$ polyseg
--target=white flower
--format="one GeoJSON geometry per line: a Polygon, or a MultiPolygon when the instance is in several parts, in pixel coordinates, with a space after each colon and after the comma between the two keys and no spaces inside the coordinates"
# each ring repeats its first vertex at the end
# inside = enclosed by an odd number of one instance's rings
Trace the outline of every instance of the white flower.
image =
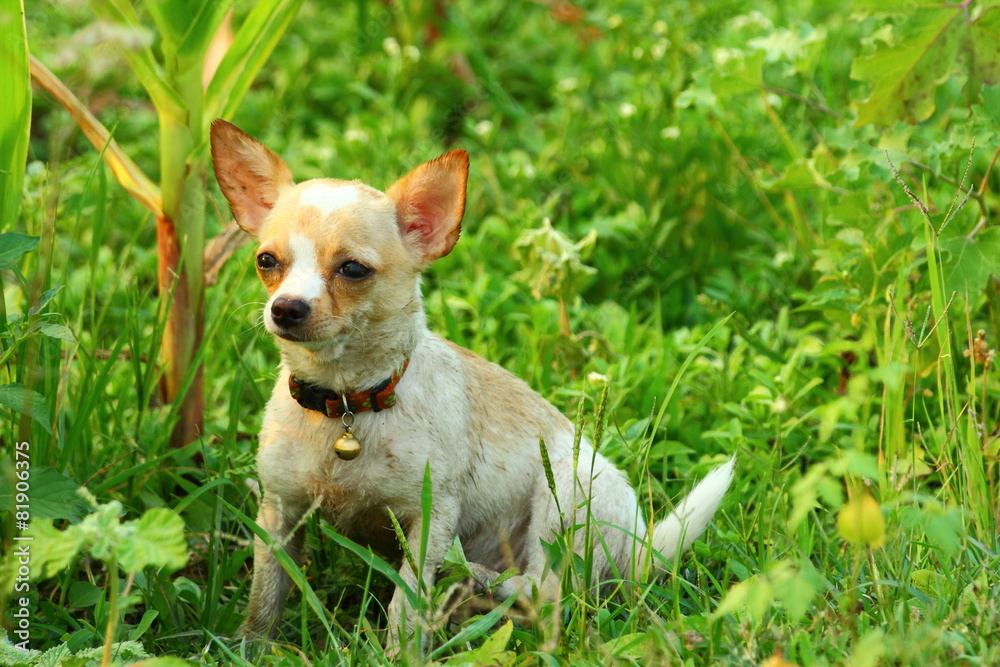
{"type": "Polygon", "coordinates": [[[589,373],[586,377],[587,382],[594,386],[602,387],[607,384],[609,380],[607,376],[598,372],[594,371],[589,373]]]}
{"type": "Polygon", "coordinates": [[[668,29],[667,23],[662,20],[657,20],[653,25],[653,30],[655,34],[659,35],[663,35],[667,33],[668,29]]]}
{"type": "Polygon", "coordinates": [[[579,84],[578,79],[574,77],[569,77],[561,80],[557,83],[557,89],[561,92],[569,92],[576,89],[579,84]]]}
{"type": "Polygon", "coordinates": [[[474,130],[476,134],[482,137],[486,137],[488,135],[492,132],[494,128],[494,124],[489,120],[481,120],[475,125],[474,130]]]}
{"type": "Polygon", "coordinates": [[[408,45],[403,48],[403,55],[408,59],[413,62],[419,62],[421,55],[419,48],[413,45],[408,45]]]}
{"type": "Polygon", "coordinates": [[[634,59],[639,60],[643,57],[644,53],[644,49],[639,46],[633,47],[632,55],[634,59]]]}
{"type": "Polygon", "coordinates": [[[743,53],[736,49],[724,47],[721,47],[714,50],[712,54],[713,63],[719,66],[724,65],[733,60],[743,60],[743,53]]]}
{"type": "Polygon", "coordinates": [[[369,137],[365,131],[357,129],[347,129],[344,134],[344,139],[349,142],[367,143],[369,137]]]}
{"type": "Polygon", "coordinates": [[[628,118],[635,114],[636,108],[633,104],[626,102],[620,105],[618,109],[619,114],[624,118],[628,118]]]}
{"type": "Polygon", "coordinates": [[[383,40],[383,48],[388,55],[392,57],[398,57],[400,54],[400,47],[398,41],[392,37],[388,37],[383,40]]]}
{"type": "Polygon", "coordinates": [[[679,138],[681,134],[680,128],[675,126],[669,126],[661,129],[660,134],[661,138],[674,140],[679,138]]]}

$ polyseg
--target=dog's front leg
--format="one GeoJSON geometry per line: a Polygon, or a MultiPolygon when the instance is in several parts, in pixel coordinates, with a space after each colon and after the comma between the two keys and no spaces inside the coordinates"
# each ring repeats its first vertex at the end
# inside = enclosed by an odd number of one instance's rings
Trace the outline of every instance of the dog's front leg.
{"type": "MultiPolygon", "coordinates": [[[[435,581],[436,574],[444,560],[445,553],[453,541],[456,534],[460,507],[457,499],[435,500],[428,536],[424,560],[421,570],[420,583],[407,558],[400,569],[400,575],[406,585],[426,602],[435,581]]],[[[401,586],[396,588],[388,610],[388,645],[393,652],[402,649],[403,641],[416,635],[419,619],[415,609],[409,605],[406,593],[401,586]]],[[[415,559],[419,559],[421,548],[422,520],[417,518],[407,532],[406,537],[415,559]]],[[[421,633],[420,652],[426,650],[429,638],[426,633],[421,633]]]]}
{"type": "Polygon", "coordinates": [[[302,513],[287,513],[266,502],[260,508],[257,524],[268,532],[272,545],[267,545],[259,537],[255,539],[254,558],[254,569],[247,615],[238,632],[239,637],[270,637],[275,630],[282,613],[291,584],[290,578],[275,555],[275,551],[283,548],[296,563],[301,562],[304,532],[304,526],[297,526],[302,513]]]}

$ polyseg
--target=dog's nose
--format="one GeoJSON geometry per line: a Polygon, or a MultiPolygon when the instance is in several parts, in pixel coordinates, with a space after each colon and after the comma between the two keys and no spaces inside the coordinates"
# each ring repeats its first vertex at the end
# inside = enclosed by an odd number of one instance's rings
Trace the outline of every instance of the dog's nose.
{"type": "Polygon", "coordinates": [[[302,323],[309,315],[311,310],[309,305],[304,301],[300,299],[290,299],[283,297],[277,297],[271,305],[271,315],[275,324],[282,327],[291,327],[302,323]]]}

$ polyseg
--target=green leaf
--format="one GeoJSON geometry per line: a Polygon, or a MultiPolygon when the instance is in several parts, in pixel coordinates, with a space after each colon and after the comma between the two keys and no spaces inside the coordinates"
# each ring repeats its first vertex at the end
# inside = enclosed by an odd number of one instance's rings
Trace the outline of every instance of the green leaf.
{"type": "Polygon", "coordinates": [[[29,315],[34,315],[40,312],[54,297],[62,289],[61,285],[46,290],[38,300],[34,303],[29,311],[29,315]]]}
{"type": "Polygon", "coordinates": [[[764,84],[762,71],[764,62],[767,55],[764,50],[756,50],[748,54],[737,52],[731,56],[716,63],[711,72],[709,79],[712,91],[721,97],[731,96],[760,91],[764,84]]]}
{"type": "Polygon", "coordinates": [[[42,395],[17,383],[0,386],[0,404],[19,413],[28,415],[45,429],[48,434],[52,433],[46,400],[42,395]]]}
{"type": "Polygon", "coordinates": [[[145,3],[162,36],[165,51],[184,59],[198,60],[202,58],[231,3],[214,0],[159,0],[161,1],[145,3]]]}
{"type": "Polygon", "coordinates": [[[957,5],[952,7],[925,7],[914,10],[912,19],[898,29],[894,46],[880,44],[872,56],[855,58],[851,71],[851,78],[872,84],[871,96],[859,105],[855,127],[871,123],[882,127],[898,121],[917,123],[927,119],[935,109],[933,96],[937,87],[951,76],[957,55],[968,35],[968,24],[963,21],[965,9],[957,5]]]}
{"type": "Polygon", "coordinates": [[[520,594],[513,594],[509,598],[487,613],[481,616],[475,617],[465,624],[460,631],[434,650],[429,657],[433,659],[439,656],[452,647],[472,640],[483,635],[486,631],[500,621],[517,599],[520,594]]]}
{"type": "Polygon", "coordinates": [[[971,46],[966,53],[969,77],[965,90],[968,99],[972,100],[979,96],[983,84],[991,85],[1000,82],[1000,7],[992,7],[983,12],[971,25],[971,46]]]}
{"type": "Polygon", "coordinates": [[[91,607],[98,603],[102,598],[102,589],[93,584],[88,581],[74,581],[69,590],[68,599],[69,605],[73,607],[80,608],[91,607]]]}
{"type": "Polygon", "coordinates": [[[158,617],[159,613],[156,609],[148,609],[143,615],[139,623],[129,634],[129,639],[136,642],[151,626],[154,620],[158,617]]]}
{"type": "Polygon", "coordinates": [[[231,118],[255,78],[299,9],[304,0],[263,0],[258,2],[234,36],[234,40],[220,64],[205,93],[205,118],[209,121],[217,117],[231,118]]]}
{"type": "MultiPolygon", "coordinates": [[[[33,519],[45,519],[49,520],[66,519],[76,522],[82,519],[88,512],[87,506],[76,491],[80,486],[77,482],[48,467],[36,466],[31,469],[29,481],[31,486],[31,515],[33,519]]],[[[0,507],[10,506],[10,494],[6,492],[0,495],[0,507]]]]}
{"type": "MultiPolygon", "coordinates": [[[[958,72],[967,75],[965,93],[970,102],[979,97],[982,86],[1000,82],[1000,7],[989,7],[973,20],[966,6],[957,4],[942,4],[915,9],[911,18],[893,31],[894,39],[881,43],[871,57],[855,59],[851,77],[871,82],[873,86],[872,95],[859,106],[856,126],[868,123],[884,126],[900,120],[915,123],[926,120],[935,110],[934,95],[939,85],[958,72]]],[[[855,3],[855,9],[901,14],[899,3],[855,3]]]]}
{"type": "Polygon", "coordinates": [[[1000,85],[985,86],[981,92],[982,103],[975,107],[982,118],[991,120],[994,132],[1000,132],[1000,85]]]}
{"type": "Polygon", "coordinates": [[[190,667],[196,663],[181,658],[170,656],[160,657],[142,661],[142,667],[190,667]]]}
{"type": "Polygon", "coordinates": [[[0,234],[0,270],[7,270],[13,268],[23,255],[35,249],[38,245],[40,241],[40,237],[35,237],[13,232],[8,232],[0,234]]]}
{"type": "Polygon", "coordinates": [[[148,566],[178,569],[188,562],[188,550],[184,532],[184,522],[176,513],[164,508],[155,508],[148,511],[136,522],[128,523],[135,526],[134,532],[123,540],[118,547],[117,555],[123,571],[131,573],[140,571],[148,566]]]}
{"type": "Polygon", "coordinates": [[[512,621],[508,620],[505,624],[484,640],[483,644],[478,648],[451,657],[445,664],[450,665],[471,665],[486,667],[494,666],[501,667],[514,664],[516,656],[515,652],[506,650],[511,637],[513,629],[512,621]]]}
{"type": "Polygon", "coordinates": [[[56,323],[41,323],[38,328],[39,333],[49,337],[71,342],[76,342],[75,337],[70,329],[64,325],[56,323]]]}
{"type": "Polygon", "coordinates": [[[642,662],[647,656],[649,652],[647,648],[652,639],[649,633],[631,633],[616,637],[605,644],[604,648],[615,658],[642,662]]]}
{"type": "Polygon", "coordinates": [[[956,292],[964,295],[967,289],[970,294],[978,292],[986,285],[991,275],[1000,275],[1000,228],[993,227],[979,233],[971,239],[963,237],[940,240],[940,247],[945,254],[943,258],[943,271],[946,295],[956,292]]]}
{"type": "Polygon", "coordinates": [[[27,534],[32,537],[30,566],[32,578],[36,580],[50,577],[67,568],[85,543],[85,536],[78,526],[69,526],[65,531],[59,531],[48,521],[32,521],[27,534]]]}
{"type": "MultiPolygon", "coordinates": [[[[17,221],[20,209],[29,138],[31,99],[27,43],[22,0],[0,0],[0,64],[0,88],[3,92],[3,102],[0,106],[0,230],[12,227],[17,221]]],[[[0,260],[0,269],[8,268],[0,260]]]]}

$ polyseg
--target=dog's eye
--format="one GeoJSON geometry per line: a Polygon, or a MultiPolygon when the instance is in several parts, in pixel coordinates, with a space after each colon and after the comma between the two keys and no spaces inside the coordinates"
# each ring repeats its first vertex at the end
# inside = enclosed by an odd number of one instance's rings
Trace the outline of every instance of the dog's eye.
{"type": "Polygon", "coordinates": [[[265,270],[276,268],[278,263],[275,257],[269,253],[262,253],[256,257],[256,265],[258,269],[265,270]]]}
{"type": "Polygon", "coordinates": [[[352,280],[359,280],[365,278],[371,273],[371,269],[368,268],[355,261],[347,261],[338,269],[338,273],[345,278],[352,280]]]}

